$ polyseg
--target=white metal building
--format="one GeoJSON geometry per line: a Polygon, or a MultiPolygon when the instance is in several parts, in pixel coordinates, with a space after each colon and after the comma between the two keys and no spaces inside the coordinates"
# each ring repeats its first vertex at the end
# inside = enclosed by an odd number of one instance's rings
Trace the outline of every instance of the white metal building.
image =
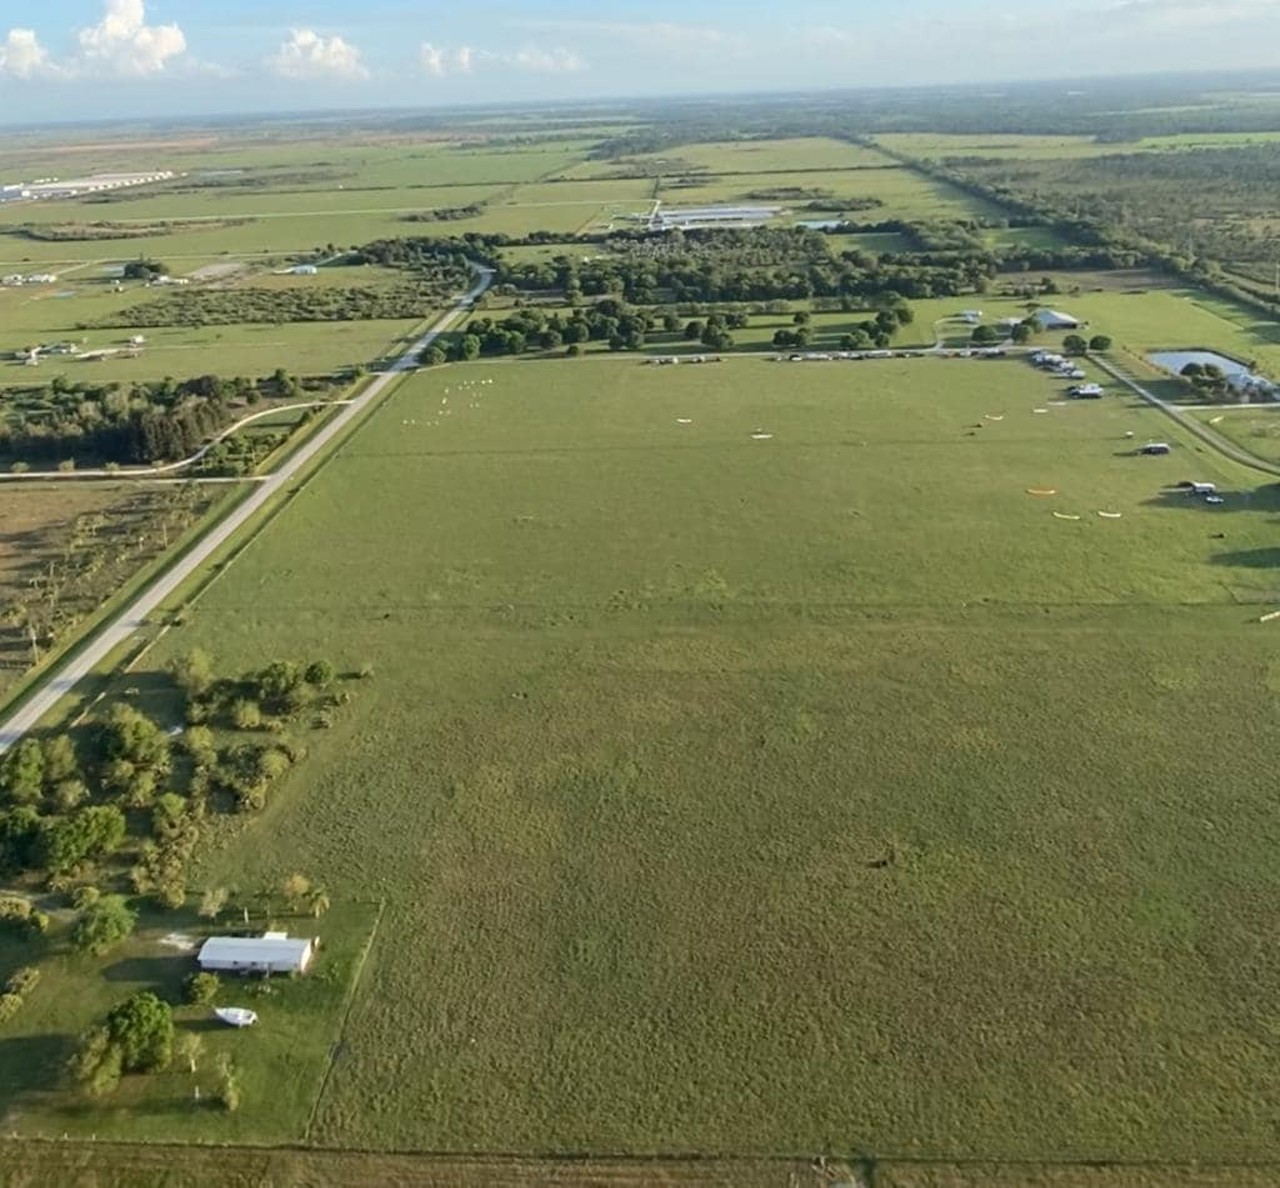
{"type": "Polygon", "coordinates": [[[270,933],[260,937],[212,937],[203,944],[198,957],[201,970],[211,972],[268,973],[302,973],[309,967],[315,951],[315,940],[306,938],[290,938],[284,933],[270,933]]]}
{"type": "Polygon", "coordinates": [[[1063,312],[1051,309],[1039,309],[1030,316],[1040,324],[1042,330],[1078,329],[1081,323],[1073,316],[1063,312]]]}

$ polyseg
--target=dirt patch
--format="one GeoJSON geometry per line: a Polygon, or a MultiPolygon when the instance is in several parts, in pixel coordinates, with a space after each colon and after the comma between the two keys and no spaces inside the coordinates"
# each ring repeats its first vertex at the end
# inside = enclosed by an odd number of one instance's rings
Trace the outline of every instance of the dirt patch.
{"type": "Polygon", "coordinates": [[[229,261],[209,264],[195,270],[189,274],[191,279],[199,281],[225,280],[242,272],[248,267],[245,263],[238,261],[229,261]]]}

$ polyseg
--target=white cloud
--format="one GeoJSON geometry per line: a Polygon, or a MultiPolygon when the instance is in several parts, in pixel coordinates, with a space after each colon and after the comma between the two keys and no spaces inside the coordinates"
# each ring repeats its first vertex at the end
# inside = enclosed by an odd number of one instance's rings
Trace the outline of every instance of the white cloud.
{"type": "Polygon", "coordinates": [[[171,60],[185,53],[187,44],[185,36],[177,24],[147,25],[144,0],[105,0],[103,19],[96,25],[81,29],[77,34],[79,53],[74,67],[85,72],[131,77],[140,77],[164,71],[171,60]]]}
{"type": "Polygon", "coordinates": [[[575,52],[562,47],[548,49],[532,45],[508,53],[465,46],[451,49],[424,42],[420,48],[420,59],[423,69],[434,77],[473,73],[478,67],[495,65],[537,73],[561,74],[578,72],[587,69],[585,61],[575,52]]]}
{"type": "Polygon", "coordinates": [[[360,50],[339,36],[324,37],[310,29],[294,29],[277,54],[268,59],[268,66],[278,77],[294,80],[334,79],[353,80],[368,78],[369,72],[363,64],[360,50]]]}
{"type": "Polygon", "coordinates": [[[7,76],[26,80],[36,76],[58,73],[58,69],[51,61],[47,51],[39,42],[34,30],[13,27],[8,33],[4,41],[0,43],[0,77],[7,76]]]}
{"type": "Polygon", "coordinates": [[[527,46],[504,58],[512,65],[521,69],[542,73],[558,74],[579,72],[586,69],[586,64],[578,54],[565,48],[544,49],[534,46],[527,46]]]}
{"type": "Polygon", "coordinates": [[[658,46],[670,49],[690,46],[695,44],[708,45],[735,44],[744,39],[714,26],[666,21],[622,21],[567,19],[523,19],[512,23],[522,28],[552,32],[563,32],[658,46]]]}
{"type": "Polygon", "coordinates": [[[420,58],[423,68],[427,73],[437,77],[443,76],[447,71],[447,60],[446,51],[430,43],[423,43],[420,50],[420,58]]]}

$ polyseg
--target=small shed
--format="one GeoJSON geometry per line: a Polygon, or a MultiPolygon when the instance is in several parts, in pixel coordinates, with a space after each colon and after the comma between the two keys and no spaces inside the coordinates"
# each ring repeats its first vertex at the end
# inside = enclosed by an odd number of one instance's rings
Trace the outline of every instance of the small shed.
{"type": "Polygon", "coordinates": [[[206,941],[199,952],[198,961],[202,971],[213,972],[263,973],[304,973],[310,964],[315,952],[315,940],[307,938],[289,938],[286,934],[270,933],[260,937],[213,937],[206,941]]]}

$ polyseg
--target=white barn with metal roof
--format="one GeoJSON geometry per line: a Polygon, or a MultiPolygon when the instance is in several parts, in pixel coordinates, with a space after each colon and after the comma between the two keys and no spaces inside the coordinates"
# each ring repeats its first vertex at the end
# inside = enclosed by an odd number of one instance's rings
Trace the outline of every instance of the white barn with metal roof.
{"type": "Polygon", "coordinates": [[[204,943],[197,958],[202,971],[213,972],[264,973],[302,973],[307,969],[314,955],[316,944],[314,939],[289,937],[283,934],[269,934],[262,937],[212,937],[204,943]]]}

